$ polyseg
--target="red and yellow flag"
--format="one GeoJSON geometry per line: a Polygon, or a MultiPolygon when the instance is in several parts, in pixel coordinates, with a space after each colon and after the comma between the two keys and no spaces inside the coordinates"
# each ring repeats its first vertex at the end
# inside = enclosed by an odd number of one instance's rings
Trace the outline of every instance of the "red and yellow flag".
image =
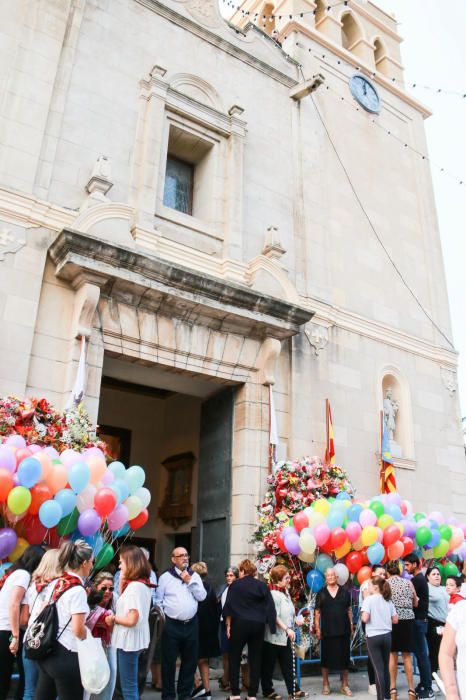
{"type": "Polygon", "coordinates": [[[382,415],[381,448],[380,471],[380,491],[383,495],[397,491],[397,486],[394,466],[391,452],[390,443],[384,420],[382,415]]]}
{"type": "Polygon", "coordinates": [[[335,464],[335,454],[334,433],[331,410],[329,401],[327,398],[326,403],[326,440],[325,463],[328,464],[335,464]]]}

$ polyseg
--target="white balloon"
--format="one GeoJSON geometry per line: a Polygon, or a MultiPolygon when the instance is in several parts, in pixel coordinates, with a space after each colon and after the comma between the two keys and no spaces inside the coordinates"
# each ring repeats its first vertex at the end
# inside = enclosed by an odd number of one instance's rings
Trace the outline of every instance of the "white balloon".
{"type": "Polygon", "coordinates": [[[151,499],[151,494],[149,490],[145,487],[139,487],[141,488],[137,489],[133,495],[139,498],[141,502],[142,506],[143,509],[147,508],[150,503],[151,499]]]}
{"type": "Polygon", "coordinates": [[[94,497],[97,491],[96,487],[92,484],[88,484],[81,492],[77,497],[76,502],[76,507],[80,513],[88,509],[92,509],[94,505],[94,497]]]}
{"type": "Polygon", "coordinates": [[[341,563],[337,563],[333,568],[334,568],[336,574],[338,585],[344,585],[348,581],[349,577],[349,571],[346,565],[341,563]]]}

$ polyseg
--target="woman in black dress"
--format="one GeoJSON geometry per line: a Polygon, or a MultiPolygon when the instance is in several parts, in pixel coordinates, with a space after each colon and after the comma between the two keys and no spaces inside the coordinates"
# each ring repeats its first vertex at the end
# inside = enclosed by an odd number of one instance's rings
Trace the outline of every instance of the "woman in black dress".
{"type": "Polygon", "coordinates": [[[316,637],[321,640],[321,669],[323,681],[323,695],[330,695],[329,674],[330,670],[341,672],[341,693],[351,698],[353,694],[348,685],[348,670],[350,663],[350,648],[353,625],[350,593],[344,588],[338,585],[334,568],[328,568],[325,574],[326,586],[317,594],[315,614],[316,637]]]}
{"type": "Polygon", "coordinates": [[[205,562],[199,562],[192,565],[192,569],[200,575],[207,594],[206,598],[202,601],[198,603],[198,610],[197,614],[198,620],[199,640],[198,655],[199,653],[198,666],[201,677],[201,683],[195,686],[192,697],[197,698],[211,698],[211,694],[209,676],[209,659],[220,656],[220,650],[218,636],[218,629],[220,616],[220,612],[218,606],[216,593],[211,585],[206,579],[208,572],[208,568],[205,562]]]}

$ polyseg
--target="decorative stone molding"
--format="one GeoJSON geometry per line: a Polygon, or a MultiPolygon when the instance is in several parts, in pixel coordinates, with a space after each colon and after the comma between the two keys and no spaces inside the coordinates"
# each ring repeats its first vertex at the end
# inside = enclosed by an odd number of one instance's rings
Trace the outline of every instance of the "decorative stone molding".
{"type": "Polygon", "coordinates": [[[83,282],[76,291],[75,297],[72,324],[72,329],[73,337],[79,338],[83,336],[89,339],[92,332],[94,318],[100,296],[100,289],[99,285],[83,282]]]}
{"type": "Polygon", "coordinates": [[[281,351],[281,342],[275,338],[268,338],[262,343],[257,362],[257,366],[260,372],[259,379],[260,383],[266,385],[271,385],[275,384],[275,373],[276,363],[281,351]]]}
{"type": "Polygon", "coordinates": [[[13,232],[9,229],[5,227],[0,232],[0,262],[5,260],[5,256],[9,254],[15,255],[26,243],[26,238],[21,237],[21,233],[13,232]]]}
{"type": "Polygon", "coordinates": [[[289,302],[298,304],[302,304],[303,300],[299,295],[294,284],[291,282],[283,268],[274,260],[264,255],[260,255],[250,261],[245,276],[246,284],[253,285],[255,278],[261,270],[266,272],[274,278],[282,288],[285,299],[289,302]]]}
{"type": "Polygon", "coordinates": [[[221,26],[222,22],[222,19],[219,13],[217,0],[176,0],[176,2],[183,3],[190,15],[197,21],[203,25],[212,28],[221,26]]]}
{"type": "Polygon", "coordinates": [[[278,228],[274,226],[268,226],[265,236],[265,243],[264,247],[261,254],[270,259],[278,261],[286,253],[286,249],[282,245],[278,233],[278,228]]]}
{"type": "Polygon", "coordinates": [[[454,396],[457,391],[458,387],[457,378],[457,373],[449,368],[441,367],[440,370],[442,381],[444,386],[447,390],[449,392],[450,396],[454,396]]]}
{"type": "Polygon", "coordinates": [[[329,339],[328,327],[315,323],[311,323],[304,331],[305,334],[310,344],[313,349],[316,356],[318,356],[323,349],[328,345],[329,339]]]}
{"type": "Polygon", "coordinates": [[[107,202],[107,194],[114,184],[111,177],[111,172],[110,161],[108,157],[101,155],[97,159],[93,169],[91,177],[87,183],[85,188],[89,195],[85,201],[83,207],[84,208],[107,202]]]}
{"type": "Polygon", "coordinates": [[[101,203],[86,209],[72,222],[73,229],[86,233],[94,226],[100,222],[115,219],[122,219],[128,221],[128,229],[131,225],[134,217],[134,209],[126,204],[116,202],[114,203],[101,203]]]}

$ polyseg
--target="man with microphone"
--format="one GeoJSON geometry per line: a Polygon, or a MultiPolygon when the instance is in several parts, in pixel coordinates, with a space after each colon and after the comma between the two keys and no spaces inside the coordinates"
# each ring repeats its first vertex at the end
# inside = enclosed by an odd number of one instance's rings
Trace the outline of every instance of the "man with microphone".
{"type": "Polygon", "coordinates": [[[178,547],[173,550],[171,558],[172,566],[159,579],[159,584],[155,594],[155,603],[163,609],[166,619],[161,641],[162,661],[162,700],[177,700],[189,700],[193,687],[193,681],[198,659],[198,624],[197,615],[198,603],[206,598],[206,591],[199,575],[189,568],[189,555],[183,547],[178,547]],[[175,684],[176,661],[179,655],[181,660],[176,693],[175,684]]]}

